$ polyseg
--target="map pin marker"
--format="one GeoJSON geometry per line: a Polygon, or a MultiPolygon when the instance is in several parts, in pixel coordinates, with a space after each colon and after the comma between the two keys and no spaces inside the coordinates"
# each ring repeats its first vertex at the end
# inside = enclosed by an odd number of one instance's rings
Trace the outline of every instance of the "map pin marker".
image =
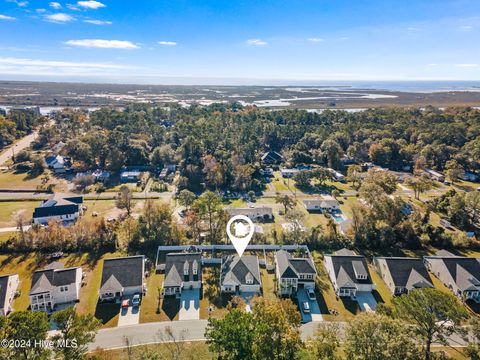
{"type": "Polygon", "coordinates": [[[233,217],[228,221],[226,229],[227,229],[227,234],[230,240],[234,246],[239,256],[241,257],[248,245],[253,236],[255,229],[254,225],[251,219],[246,216],[242,215],[238,215],[233,217]],[[231,232],[233,227],[233,233],[231,232]]]}

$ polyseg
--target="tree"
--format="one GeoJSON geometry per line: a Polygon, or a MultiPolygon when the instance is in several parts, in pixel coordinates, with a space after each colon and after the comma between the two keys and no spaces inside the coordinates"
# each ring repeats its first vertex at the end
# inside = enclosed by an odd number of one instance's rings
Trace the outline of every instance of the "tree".
{"type": "Polygon", "coordinates": [[[48,348],[40,346],[33,346],[35,342],[39,343],[46,340],[49,328],[49,324],[47,314],[43,312],[21,311],[17,312],[13,312],[8,318],[7,322],[6,339],[28,343],[28,342],[32,343],[32,346],[16,347],[11,348],[12,356],[9,358],[16,359],[34,359],[45,360],[50,358],[50,351],[48,348]]]}
{"type": "Polygon", "coordinates": [[[339,164],[340,164],[340,160],[343,155],[343,151],[338,142],[332,139],[328,139],[322,143],[321,147],[322,155],[326,158],[327,162],[329,168],[338,168],[339,164]]]}
{"type": "Polygon", "coordinates": [[[294,207],[296,203],[296,202],[293,198],[288,195],[285,195],[277,194],[275,198],[275,202],[284,206],[285,214],[289,211],[287,210],[290,209],[294,207]]]}
{"type": "Polygon", "coordinates": [[[433,187],[433,182],[425,175],[423,175],[419,177],[411,177],[407,178],[406,183],[409,186],[414,190],[414,193],[415,199],[419,200],[421,194],[429,190],[433,187]]]}
{"type": "Polygon", "coordinates": [[[392,319],[386,316],[369,313],[365,313],[357,316],[348,326],[346,330],[345,351],[348,360],[381,360],[385,359],[398,360],[408,360],[419,359],[417,346],[411,332],[406,324],[398,320],[392,319]]]}
{"type": "Polygon", "coordinates": [[[127,211],[127,215],[130,216],[134,203],[133,198],[133,194],[129,187],[125,185],[122,185],[119,190],[119,192],[116,199],[116,206],[120,209],[124,209],[127,211]]]}
{"type": "Polygon", "coordinates": [[[424,356],[425,360],[431,359],[431,345],[433,341],[443,344],[447,344],[448,337],[454,333],[462,333],[461,322],[468,318],[468,313],[453,295],[431,288],[418,289],[409,293],[393,299],[393,313],[394,317],[401,319],[411,324],[423,344],[424,356]]]}
{"type": "Polygon", "coordinates": [[[372,169],[368,171],[363,183],[362,186],[366,184],[374,184],[382,188],[385,193],[389,195],[395,193],[397,186],[397,180],[395,176],[388,171],[379,171],[372,169]]]}
{"type": "Polygon", "coordinates": [[[101,325],[100,321],[90,314],[84,315],[78,315],[73,307],[68,308],[57,312],[52,315],[52,319],[58,327],[59,334],[53,336],[52,340],[63,345],[55,347],[54,350],[58,358],[67,360],[72,359],[81,359],[85,358],[88,350],[88,344],[92,342],[95,338],[96,332],[101,325]]]}
{"type": "Polygon", "coordinates": [[[216,359],[227,360],[232,360],[255,359],[255,352],[254,345],[256,333],[256,326],[252,314],[244,312],[238,309],[233,309],[222,319],[209,318],[205,336],[210,350],[216,359]]]}
{"type": "Polygon", "coordinates": [[[340,343],[338,335],[339,329],[337,325],[322,324],[318,326],[313,337],[306,342],[306,351],[301,354],[300,358],[303,360],[335,360],[340,358],[335,354],[340,346],[340,343]]]}
{"type": "Polygon", "coordinates": [[[473,191],[468,193],[465,195],[465,205],[470,216],[472,223],[480,223],[480,192],[477,191],[473,191]]]}
{"type": "Polygon", "coordinates": [[[208,223],[209,232],[210,240],[213,244],[217,239],[219,231],[222,224],[222,220],[224,212],[222,206],[222,201],[219,195],[211,191],[206,191],[199,197],[195,201],[192,208],[199,216],[206,219],[208,223]]]}
{"type": "Polygon", "coordinates": [[[462,167],[457,161],[452,159],[446,162],[445,167],[447,178],[454,184],[463,173],[464,171],[462,167]]]}
{"type": "Polygon", "coordinates": [[[480,360],[480,319],[477,317],[472,317],[470,321],[469,328],[471,336],[471,340],[468,344],[464,351],[465,355],[472,360],[480,360]]]}
{"type": "Polygon", "coordinates": [[[181,206],[183,206],[188,210],[194,202],[196,198],[195,194],[192,192],[186,189],[182,190],[181,190],[178,196],[178,201],[181,206]]]}
{"type": "Polygon", "coordinates": [[[311,176],[309,171],[299,171],[293,176],[293,180],[296,182],[296,186],[300,188],[307,188],[310,186],[310,182],[311,176]]]}
{"type": "Polygon", "coordinates": [[[347,174],[347,181],[351,182],[354,189],[357,190],[360,188],[362,180],[361,173],[362,168],[358,165],[352,165],[348,167],[347,174]]]}

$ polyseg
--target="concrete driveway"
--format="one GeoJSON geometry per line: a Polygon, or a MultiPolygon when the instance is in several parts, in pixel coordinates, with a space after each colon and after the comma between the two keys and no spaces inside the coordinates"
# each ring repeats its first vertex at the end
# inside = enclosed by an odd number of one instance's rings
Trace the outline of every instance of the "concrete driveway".
{"type": "Polygon", "coordinates": [[[185,288],[181,294],[180,301],[179,320],[198,320],[200,317],[200,289],[185,290],[185,288]]]}
{"type": "Polygon", "coordinates": [[[134,307],[130,306],[127,308],[121,308],[120,310],[118,322],[118,326],[135,325],[139,323],[140,307],[138,306],[134,307]]]}
{"type": "Polygon", "coordinates": [[[251,312],[251,300],[252,300],[254,296],[258,295],[257,293],[253,292],[242,292],[240,295],[244,300],[246,304],[246,312],[251,312]]]}
{"type": "Polygon", "coordinates": [[[306,323],[314,321],[323,321],[323,317],[322,317],[320,308],[316,300],[309,300],[308,295],[306,289],[299,289],[297,292],[297,298],[302,317],[302,323],[306,323]],[[304,301],[309,303],[310,311],[309,313],[305,313],[303,309],[303,305],[304,301]]]}
{"type": "Polygon", "coordinates": [[[358,292],[357,290],[356,296],[356,300],[358,303],[362,311],[366,311],[369,312],[375,311],[377,304],[377,302],[375,298],[371,292],[358,292]]]}

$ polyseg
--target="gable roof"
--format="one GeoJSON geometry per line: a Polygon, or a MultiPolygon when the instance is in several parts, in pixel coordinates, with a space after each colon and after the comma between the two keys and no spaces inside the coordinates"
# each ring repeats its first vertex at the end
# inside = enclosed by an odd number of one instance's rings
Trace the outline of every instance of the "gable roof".
{"type": "Polygon", "coordinates": [[[283,156],[279,153],[275,151],[267,151],[269,152],[265,152],[261,157],[262,161],[267,161],[276,162],[283,161],[283,156]]]}
{"type": "Polygon", "coordinates": [[[144,264],[145,260],[144,255],[138,255],[136,256],[130,256],[126,257],[105,259],[103,264],[101,286],[102,292],[104,289],[104,285],[112,286],[112,284],[120,284],[122,288],[128,287],[143,286],[144,274],[144,264]],[[112,277],[116,280],[111,279],[112,277]]]}
{"type": "Polygon", "coordinates": [[[169,287],[179,287],[185,281],[201,281],[201,252],[195,252],[193,253],[170,253],[166,255],[165,274],[164,286],[169,287]],[[193,270],[196,266],[197,270],[197,279],[194,278],[193,270]],[[184,280],[186,271],[188,274],[188,280],[184,280]]]}
{"type": "Polygon", "coordinates": [[[436,253],[434,256],[426,257],[427,261],[430,258],[441,260],[446,269],[457,286],[461,291],[472,290],[478,290],[480,287],[480,258],[467,257],[457,256],[447,251],[443,250],[436,253]]]}
{"type": "Polygon", "coordinates": [[[350,250],[343,249],[342,250],[332,255],[328,255],[331,259],[334,271],[336,282],[338,287],[351,287],[357,284],[372,284],[372,280],[368,270],[368,266],[365,257],[358,255],[352,255],[350,250]],[[357,274],[362,275],[366,275],[366,279],[357,279],[357,274]]]}
{"type": "Polygon", "coordinates": [[[299,274],[316,274],[316,270],[314,265],[309,257],[303,258],[293,258],[291,254],[284,250],[280,250],[275,253],[277,263],[279,270],[280,276],[283,278],[299,278],[299,274]]]}
{"type": "Polygon", "coordinates": [[[237,256],[229,256],[222,261],[221,270],[221,284],[230,284],[232,283],[236,285],[247,285],[247,278],[252,279],[253,277],[253,283],[248,285],[261,285],[261,278],[258,259],[256,256],[250,255],[245,255],[241,257],[237,256]]]}
{"type": "Polygon", "coordinates": [[[395,257],[382,257],[378,260],[383,260],[385,263],[395,286],[400,287],[405,287],[409,291],[415,288],[426,287],[433,287],[429,274],[421,258],[395,257]]]}
{"type": "Polygon", "coordinates": [[[57,194],[53,194],[50,198],[46,200],[41,203],[40,207],[35,208],[33,215],[33,218],[40,218],[45,217],[66,215],[70,214],[74,214],[79,211],[81,204],[83,204],[83,196],[64,196],[57,194]]]}
{"type": "Polygon", "coordinates": [[[71,267],[73,268],[61,269],[47,269],[35,271],[32,276],[32,283],[30,291],[30,295],[45,292],[49,292],[55,287],[67,285],[71,284],[76,282],[77,276],[77,271],[82,269],[79,267],[71,267]]]}

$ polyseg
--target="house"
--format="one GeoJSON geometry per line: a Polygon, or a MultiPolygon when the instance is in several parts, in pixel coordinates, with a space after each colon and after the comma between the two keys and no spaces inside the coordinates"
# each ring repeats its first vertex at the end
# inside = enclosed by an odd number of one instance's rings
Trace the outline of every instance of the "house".
{"type": "Polygon", "coordinates": [[[419,288],[433,288],[433,285],[427,270],[421,258],[395,257],[376,257],[372,259],[376,270],[380,275],[393,295],[400,295],[419,288]]]}
{"type": "Polygon", "coordinates": [[[328,212],[336,211],[340,209],[340,205],[338,201],[332,196],[328,195],[320,195],[320,197],[313,199],[307,199],[303,200],[303,204],[307,211],[330,211],[328,212]]]}
{"type": "Polygon", "coordinates": [[[457,256],[445,250],[441,250],[432,256],[425,256],[424,261],[427,267],[435,276],[441,280],[443,284],[452,290],[455,295],[466,300],[470,299],[480,303],[480,258],[467,257],[457,256]]]}
{"type": "Polygon", "coordinates": [[[45,159],[46,164],[48,168],[52,170],[56,173],[65,173],[67,169],[71,166],[70,158],[64,157],[60,155],[55,155],[57,156],[47,156],[45,159]]]}
{"type": "Polygon", "coordinates": [[[33,215],[33,224],[48,224],[49,221],[57,221],[66,224],[74,222],[78,219],[79,216],[83,214],[83,196],[54,194],[48,199],[43,201],[39,207],[35,208],[33,215]]]}
{"type": "Polygon", "coordinates": [[[261,157],[261,159],[262,163],[267,164],[277,164],[283,162],[284,158],[281,154],[275,151],[266,151],[261,157]]]}
{"type": "Polygon", "coordinates": [[[141,172],[137,170],[134,170],[130,171],[125,171],[121,172],[120,177],[121,182],[135,182],[139,181],[141,176],[141,172]]]}
{"type": "Polygon", "coordinates": [[[281,169],[280,169],[282,177],[285,178],[291,178],[296,174],[302,170],[295,168],[289,169],[291,168],[283,168],[281,169]]]}
{"type": "Polygon", "coordinates": [[[466,171],[465,171],[458,177],[462,180],[467,181],[474,182],[478,181],[479,177],[478,175],[472,172],[466,171]]]}
{"type": "Polygon", "coordinates": [[[299,288],[315,288],[316,269],[310,256],[295,258],[288,252],[283,250],[280,250],[275,253],[275,267],[278,291],[281,295],[288,296],[296,293],[299,288]]]}
{"type": "Polygon", "coordinates": [[[116,258],[111,258],[105,259],[103,265],[101,283],[99,293],[100,301],[120,302],[123,297],[131,296],[135,294],[141,294],[146,291],[145,282],[145,255],[138,255],[136,256],[132,256],[116,258]]]}
{"type": "Polygon", "coordinates": [[[97,169],[92,174],[93,177],[95,182],[104,182],[108,181],[111,175],[110,172],[105,170],[97,169]]]}
{"type": "Polygon", "coordinates": [[[425,169],[426,174],[432,179],[437,181],[440,182],[444,182],[445,180],[445,176],[442,174],[436,171],[429,169],[425,169]]]}
{"type": "Polygon", "coordinates": [[[236,256],[229,256],[223,259],[221,264],[220,285],[222,293],[242,293],[246,292],[251,293],[260,293],[261,289],[261,278],[258,257],[250,255],[239,256],[235,255],[236,256]]]}
{"type": "Polygon", "coordinates": [[[253,221],[267,221],[273,219],[273,212],[271,207],[263,205],[252,205],[247,208],[236,208],[232,207],[226,208],[227,213],[232,217],[239,215],[243,215],[249,217],[253,221]]]}
{"type": "Polygon", "coordinates": [[[370,292],[375,289],[375,288],[370,275],[365,257],[358,255],[354,252],[346,249],[342,249],[330,255],[325,256],[325,267],[336,292],[337,296],[343,297],[347,296],[355,298],[358,292],[370,292]]]}
{"type": "Polygon", "coordinates": [[[172,295],[180,296],[183,289],[200,289],[202,284],[202,265],[201,252],[194,252],[192,253],[170,253],[166,255],[165,274],[165,279],[163,285],[163,293],[165,296],[172,295]]]}
{"type": "Polygon", "coordinates": [[[19,284],[19,275],[15,274],[10,275],[0,276],[0,316],[5,316],[9,314],[12,310],[13,301],[19,284]]]}
{"type": "Polygon", "coordinates": [[[331,168],[327,168],[331,175],[334,180],[340,182],[344,182],[345,180],[345,176],[341,173],[331,168]]]}
{"type": "Polygon", "coordinates": [[[63,304],[67,304],[75,302],[79,300],[79,296],[83,272],[81,267],[63,268],[63,264],[55,263],[45,269],[33,272],[32,283],[29,295],[30,299],[30,306],[32,311],[43,311],[50,312],[54,310],[56,306],[63,304]]]}

